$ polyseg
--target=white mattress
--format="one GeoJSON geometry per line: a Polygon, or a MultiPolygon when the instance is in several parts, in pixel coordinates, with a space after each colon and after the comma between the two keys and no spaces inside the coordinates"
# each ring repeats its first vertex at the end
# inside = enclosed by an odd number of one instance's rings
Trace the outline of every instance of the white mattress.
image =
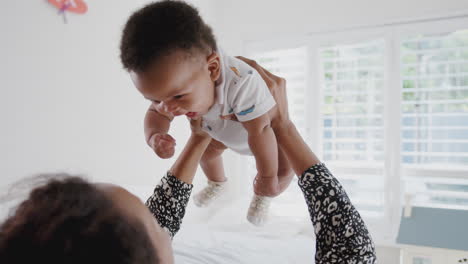
{"type": "Polygon", "coordinates": [[[212,263],[241,264],[258,264],[262,263],[275,264],[292,264],[315,263],[314,259],[315,249],[315,241],[311,236],[307,235],[282,236],[280,237],[270,236],[266,233],[258,232],[231,230],[211,230],[201,225],[190,225],[183,228],[175,237],[173,243],[175,258],[177,264],[208,264],[212,263]]]}
{"type": "MultiPolygon", "coordinates": [[[[245,197],[232,199],[227,195],[214,202],[209,208],[198,208],[190,201],[180,230],[176,235],[173,241],[173,248],[175,256],[176,264],[212,264],[216,263],[229,264],[314,264],[315,250],[315,239],[313,230],[306,207],[300,192],[296,190],[299,196],[290,198],[297,200],[298,209],[292,210],[301,214],[293,216],[288,212],[281,215],[276,215],[272,212],[285,212],[291,208],[291,204],[281,208],[281,204],[275,201],[272,205],[270,219],[264,227],[258,228],[247,222],[245,218],[252,192],[246,192],[245,197]]],[[[150,186],[136,186],[129,185],[125,187],[144,200],[152,193],[150,186]]],[[[283,195],[279,198],[287,199],[287,196],[283,195]]],[[[204,186],[199,184],[198,189],[204,186]]]]}

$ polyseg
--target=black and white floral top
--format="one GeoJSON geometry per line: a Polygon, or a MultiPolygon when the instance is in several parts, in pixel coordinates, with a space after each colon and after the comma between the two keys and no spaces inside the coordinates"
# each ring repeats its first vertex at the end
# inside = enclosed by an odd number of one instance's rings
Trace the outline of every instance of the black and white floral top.
{"type": "MultiPolygon", "coordinates": [[[[316,237],[316,264],[335,263],[358,264],[373,264],[377,262],[374,244],[364,222],[339,182],[323,164],[316,164],[305,171],[299,178],[299,185],[304,195],[315,231],[316,237]]],[[[193,186],[181,181],[168,172],[156,187],[152,196],[147,200],[146,204],[162,227],[166,229],[172,238],[180,228],[193,186]]]]}
{"type": "Polygon", "coordinates": [[[193,186],[180,180],[171,174],[171,172],[167,172],[167,174],[162,178],[160,182],[155,188],[153,193],[146,202],[146,205],[155,217],[162,228],[166,230],[172,238],[180,228],[191,193],[193,186]]]}
{"type": "Polygon", "coordinates": [[[316,264],[335,263],[360,264],[372,264],[377,262],[374,244],[365,224],[340,183],[331,173],[324,164],[316,164],[305,171],[299,179],[299,185],[304,195],[312,222],[314,226],[316,237],[316,264]]]}

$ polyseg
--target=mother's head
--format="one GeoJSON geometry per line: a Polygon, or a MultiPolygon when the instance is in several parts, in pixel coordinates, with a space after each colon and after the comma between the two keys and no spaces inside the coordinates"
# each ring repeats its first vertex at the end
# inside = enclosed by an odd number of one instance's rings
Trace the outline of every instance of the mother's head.
{"type": "Polygon", "coordinates": [[[66,176],[54,179],[32,190],[28,198],[20,204],[13,214],[6,219],[0,226],[0,263],[114,263],[173,263],[172,249],[169,236],[157,223],[145,205],[136,197],[121,187],[107,184],[93,184],[79,177],[66,176]]]}

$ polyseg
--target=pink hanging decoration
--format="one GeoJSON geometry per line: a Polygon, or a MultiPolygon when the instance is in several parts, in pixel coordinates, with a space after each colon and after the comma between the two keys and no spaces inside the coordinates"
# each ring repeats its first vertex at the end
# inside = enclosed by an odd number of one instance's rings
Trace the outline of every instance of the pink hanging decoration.
{"type": "Polygon", "coordinates": [[[66,15],[66,11],[78,14],[82,14],[86,13],[88,9],[86,3],[82,0],[48,0],[48,2],[55,6],[55,7],[59,9],[59,10],[58,14],[62,15],[64,20],[64,23],[67,23],[66,15]]]}

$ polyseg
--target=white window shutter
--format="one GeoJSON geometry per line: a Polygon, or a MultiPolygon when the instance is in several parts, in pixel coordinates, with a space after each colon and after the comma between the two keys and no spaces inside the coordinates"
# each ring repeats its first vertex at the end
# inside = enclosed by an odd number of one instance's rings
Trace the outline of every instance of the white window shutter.
{"type": "Polygon", "coordinates": [[[400,62],[402,81],[401,85],[402,105],[401,136],[402,140],[401,153],[406,185],[406,195],[412,197],[412,203],[421,206],[437,207],[459,209],[468,209],[468,30],[432,35],[420,35],[403,39],[400,44],[401,50],[400,62]]]}
{"type": "Polygon", "coordinates": [[[346,45],[328,45],[319,49],[320,80],[323,97],[320,114],[321,122],[323,159],[343,184],[356,207],[364,216],[381,217],[384,213],[384,118],[384,99],[385,41],[380,39],[346,45]]]}

